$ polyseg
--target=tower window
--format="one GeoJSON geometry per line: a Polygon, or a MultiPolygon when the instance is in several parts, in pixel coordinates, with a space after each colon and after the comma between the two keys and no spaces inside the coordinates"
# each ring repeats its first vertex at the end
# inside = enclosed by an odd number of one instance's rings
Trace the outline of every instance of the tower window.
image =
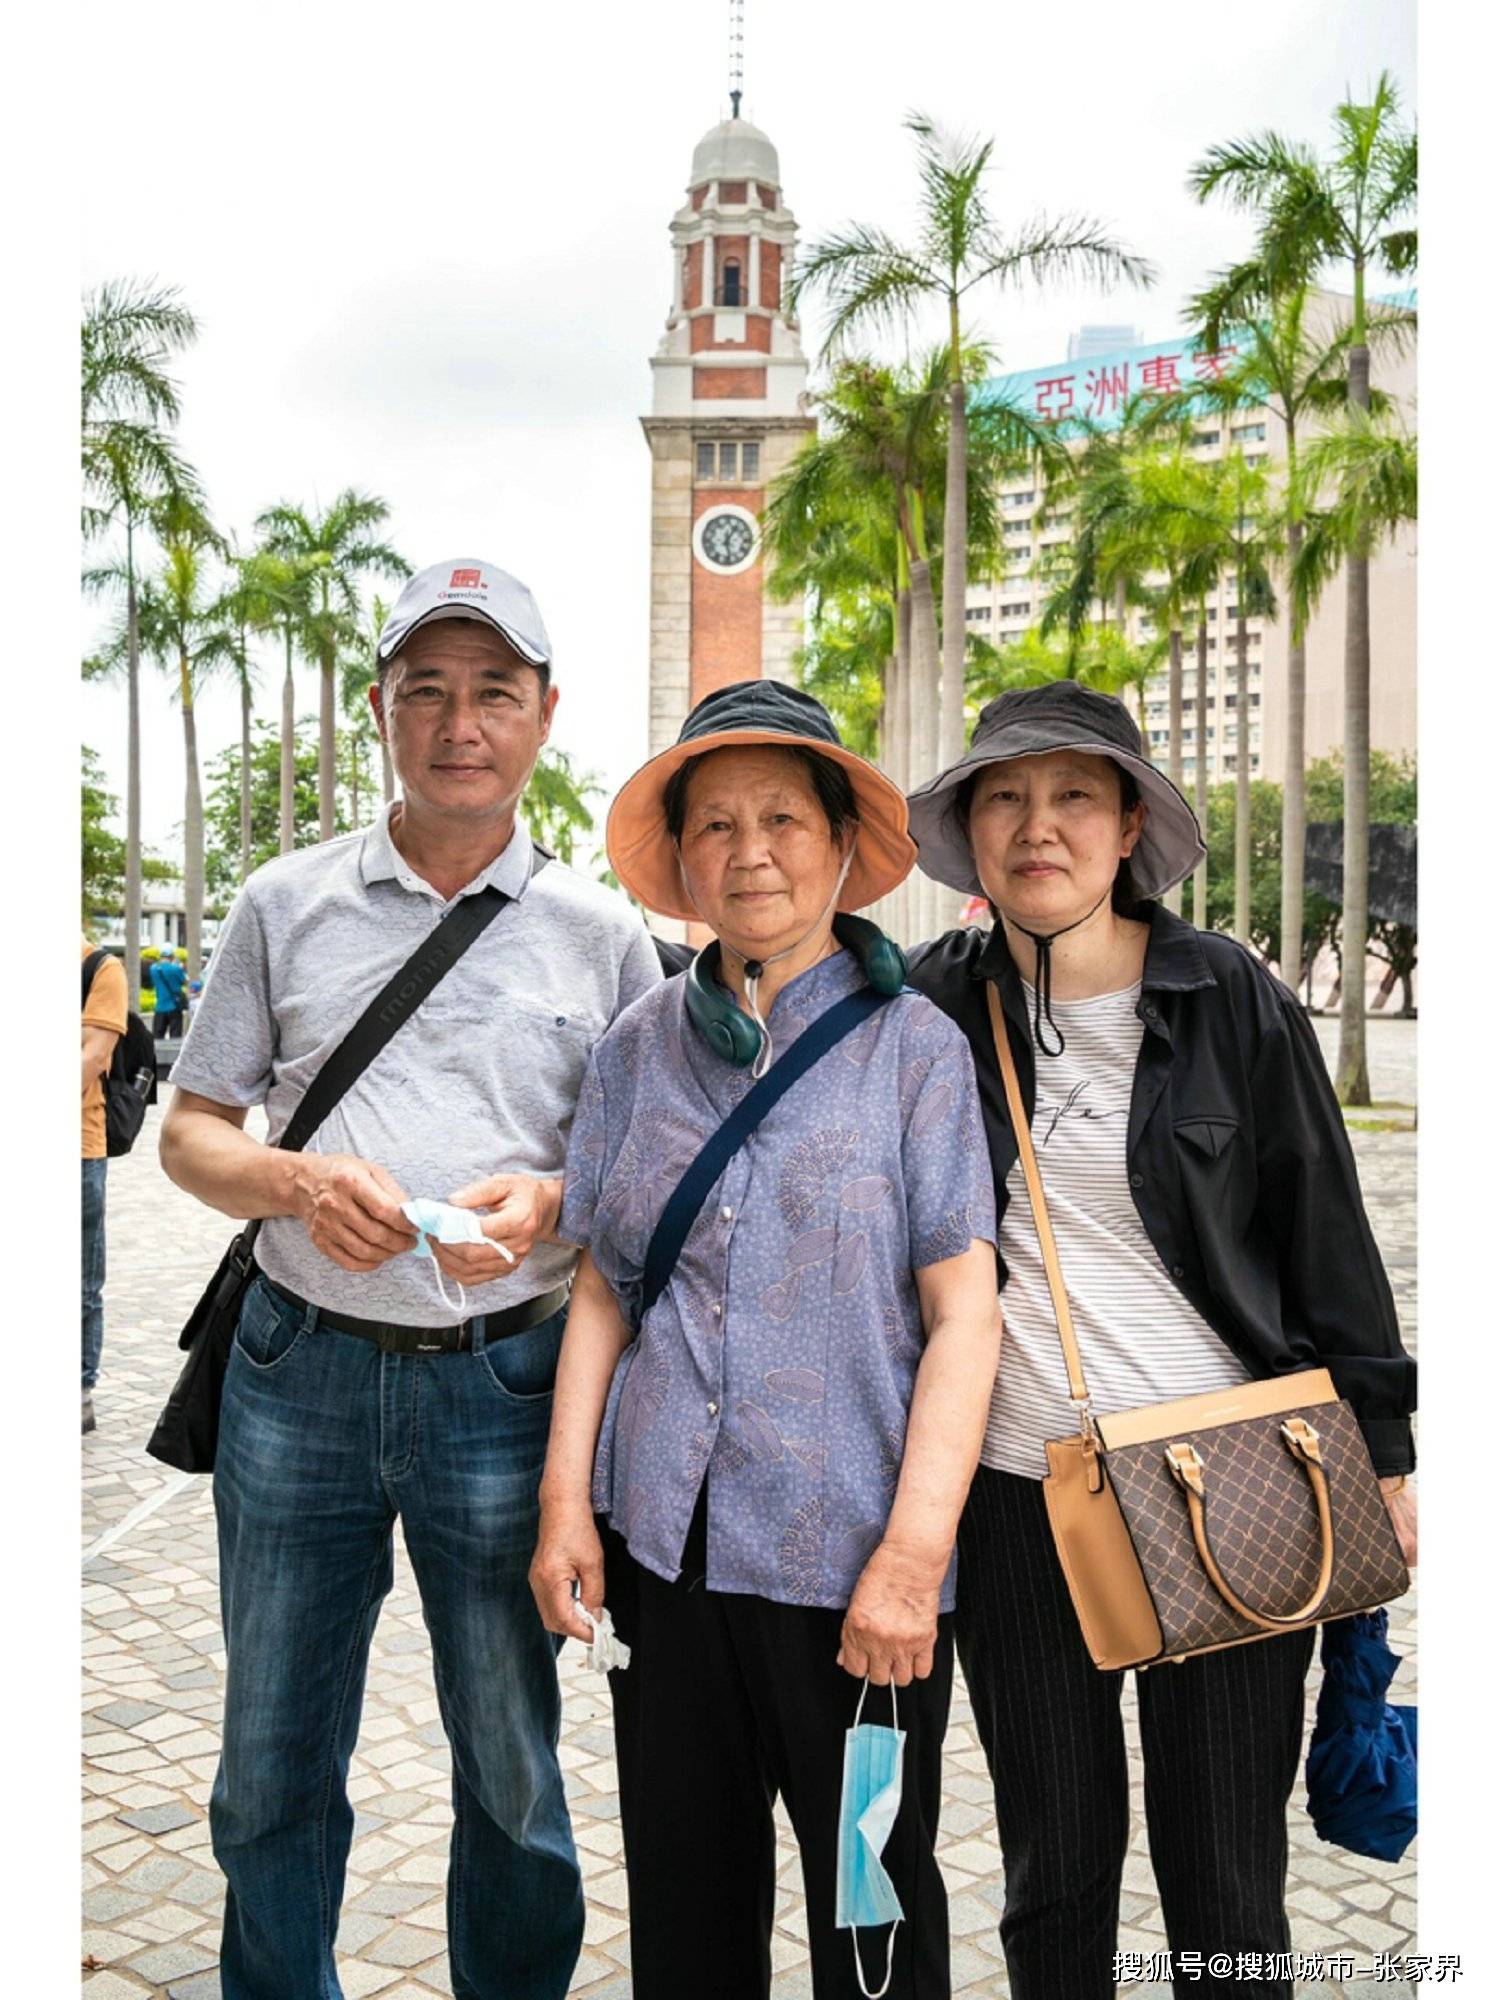
{"type": "Polygon", "coordinates": [[[699,439],[695,445],[695,479],[701,484],[754,483],[760,479],[760,441],[750,441],[699,439]]]}
{"type": "Polygon", "coordinates": [[[719,304],[724,307],[739,307],[744,304],[741,267],[738,259],[727,259],[722,268],[719,304]]]}

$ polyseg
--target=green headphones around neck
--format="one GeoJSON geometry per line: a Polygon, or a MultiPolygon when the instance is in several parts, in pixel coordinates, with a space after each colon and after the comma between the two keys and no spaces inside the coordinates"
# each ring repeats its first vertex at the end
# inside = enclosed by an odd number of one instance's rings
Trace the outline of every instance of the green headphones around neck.
{"type": "MultiPolygon", "coordinates": [[[[696,1029],[713,1052],[736,1067],[751,1067],[761,1052],[764,1034],[756,1021],[739,1007],[717,980],[721,948],[715,938],[693,958],[685,974],[687,1011],[696,1029]]],[[[833,917],[832,930],[839,943],[852,951],[869,985],[884,996],[896,995],[904,985],[908,964],[903,950],[870,920],[840,912],[833,917]]]]}

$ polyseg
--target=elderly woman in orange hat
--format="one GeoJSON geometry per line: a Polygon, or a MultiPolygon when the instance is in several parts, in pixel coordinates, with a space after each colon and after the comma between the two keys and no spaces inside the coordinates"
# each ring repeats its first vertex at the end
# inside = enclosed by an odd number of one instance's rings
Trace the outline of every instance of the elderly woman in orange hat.
{"type": "Polygon", "coordinates": [[[844,745],[818,702],[774,681],[723,687],[693,709],[675,746],[637,771],[614,802],[606,838],[618,878],[653,911],[703,923],[714,935],[687,971],[626,1010],[593,1052],[571,1136],[559,1236],[584,1246],[557,1377],[532,1588],[549,1629],[588,1640],[605,1601],[630,1664],[611,1673],[637,1999],[763,2000],[769,1990],[777,1796],[784,1798],[802,1850],[814,1992],[823,2000],[865,1991],[936,2000],[949,1993],[946,1905],[934,1848],[951,1677],[955,1531],[980,1444],[999,1348],[993,1197],[972,1063],[962,1032],[905,984],[901,952],[854,911],[897,886],[914,860],[901,793],[844,745]],[[859,1937],[878,1911],[890,1932],[859,1937]]]}

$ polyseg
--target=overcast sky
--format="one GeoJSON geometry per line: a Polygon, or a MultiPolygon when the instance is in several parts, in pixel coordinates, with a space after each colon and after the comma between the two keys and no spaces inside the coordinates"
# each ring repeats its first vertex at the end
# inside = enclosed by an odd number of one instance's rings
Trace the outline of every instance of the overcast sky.
{"type": "MultiPolygon", "coordinates": [[[[390,501],[390,537],[415,565],[465,554],[490,558],[532,584],[552,634],[562,695],[554,739],[614,787],[645,754],[650,458],[636,418],[649,408],[649,366],[672,293],[667,223],[682,199],[694,142],[727,111],[727,0],[647,0],[632,7],[439,4],[399,13],[272,1],[223,32],[203,7],[156,6],[149,36],[131,9],[94,12],[77,143],[85,154],[84,282],[143,275],[179,284],[203,325],[199,343],[182,361],[183,449],[202,474],[221,525],[247,540],[255,513],[279,498],[319,506],[349,483],[390,501]]],[[[1185,193],[1186,169],[1211,144],[1267,126],[1321,144],[1336,99],[1390,68],[1410,110],[1415,100],[1415,12],[1408,0],[1308,7],[1300,0],[1218,10],[1197,0],[1059,8],[927,2],[921,8],[746,0],[744,110],[779,147],[784,190],[805,242],[852,219],[907,230],[915,190],[908,110],[996,139],[991,199],[1003,223],[1044,211],[1090,213],[1159,268],[1152,292],[982,296],[972,321],[1014,369],[1062,358],[1070,330],[1085,321],[1130,322],[1151,338],[1177,330],[1184,297],[1246,244],[1246,223],[1185,193]]],[[[182,815],[181,729],[162,678],[151,676],[143,705],[146,839],[172,853],[182,815]]],[[[86,690],[83,731],[124,797],[124,691],[86,690]]],[[[234,695],[219,689],[201,698],[203,763],[238,734],[234,695]]],[[[278,663],[267,649],[260,712],[276,713],[278,663]]],[[[315,707],[316,677],[304,674],[303,708],[315,707]]]]}

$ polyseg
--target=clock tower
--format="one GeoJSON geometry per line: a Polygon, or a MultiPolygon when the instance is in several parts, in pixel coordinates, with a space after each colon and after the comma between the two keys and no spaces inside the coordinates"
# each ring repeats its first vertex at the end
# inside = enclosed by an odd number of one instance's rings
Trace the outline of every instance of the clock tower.
{"type": "Polygon", "coordinates": [[[652,411],[642,421],[652,458],[652,525],[649,746],[653,755],[671,745],[692,705],[719,686],[747,677],[788,677],[802,622],[798,605],[773,605],[765,596],[758,522],[769,484],[816,425],[806,409],[806,366],[796,322],[784,304],[795,246],[795,220],[783,201],[777,152],[765,134],[739,114],[736,90],[733,116],[712,128],[695,147],[686,198],[670,223],[674,291],[665,331],[653,358],[652,411]]]}

